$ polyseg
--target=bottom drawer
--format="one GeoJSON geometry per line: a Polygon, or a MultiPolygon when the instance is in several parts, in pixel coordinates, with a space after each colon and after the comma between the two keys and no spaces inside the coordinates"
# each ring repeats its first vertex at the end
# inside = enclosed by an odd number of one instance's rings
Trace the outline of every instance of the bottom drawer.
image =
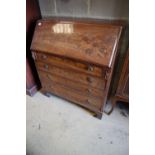
{"type": "Polygon", "coordinates": [[[77,93],[73,90],[70,88],[65,87],[61,85],[53,83],[52,85],[48,84],[49,85],[42,83],[42,91],[44,91],[55,94],[56,95],[66,99],[73,102],[84,106],[92,110],[99,111],[100,111],[101,108],[103,103],[103,99],[97,98],[89,97],[82,95],[81,95],[77,93]]]}

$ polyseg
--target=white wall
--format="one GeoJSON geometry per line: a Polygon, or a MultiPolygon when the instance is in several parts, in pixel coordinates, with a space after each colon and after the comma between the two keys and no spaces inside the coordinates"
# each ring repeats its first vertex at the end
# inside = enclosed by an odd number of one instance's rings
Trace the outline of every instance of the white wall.
{"type": "Polygon", "coordinates": [[[129,13],[129,0],[39,0],[42,17],[53,16],[60,16],[65,17],[63,16],[72,17],[81,17],[90,18],[109,19],[128,19],[129,13]]]}

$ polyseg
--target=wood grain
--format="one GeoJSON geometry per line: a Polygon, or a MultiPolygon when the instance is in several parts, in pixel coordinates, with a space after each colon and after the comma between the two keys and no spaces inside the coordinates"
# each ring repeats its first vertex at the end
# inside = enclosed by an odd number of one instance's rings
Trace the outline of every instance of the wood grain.
{"type": "Polygon", "coordinates": [[[53,85],[51,84],[57,83],[66,87],[70,88],[80,94],[92,97],[103,98],[104,92],[103,90],[94,88],[89,86],[88,85],[77,82],[71,81],[70,79],[59,76],[52,74],[46,73],[48,72],[39,71],[39,76],[42,82],[42,86],[50,84],[53,85]]]}
{"type": "Polygon", "coordinates": [[[113,110],[115,106],[117,101],[121,101],[127,103],[129,103],[129,49],[126,54],[125,60],[123,65],[123,69],[122,69],[119,81],[115,95],[111,97],[111,100],[112,106],[109,112],[105,112],[108,114],[112,114],[111,113],[113,110]]]}
{"type": "Polygon", "coordinates": [[[103,113],[104,107],[106,103],[110,85],[116,57],[118,54],[118,47],[121,34],[122,30],[122,26],[116,24],[108,23],[99,23],[83,21],[68,21],[46,20],[39,20],[37,23],[32,43],[31,48],[39,76],[41,81],[42,87],[42,92],[48,96],[51,93],[87,108],[97,114],[97,117],[101,119],[103,113]]]}
{"type": "Polygon", "coordinates": [[[100,109],[102,105],[103,99],[99,98],[88,97],[84,95],[81,95],[77,93],[73,90],[68,87],[66,87],[62,85],[60,85],[56,83],[52,83],[52,84],[45,85],[42,87],[42,91],[45,91],[50,92],[54,94],[62,97],[73,102],[84,106],[89,107],[93,109],[93,107],[96,111],[100,111],[98,110],[100,109]]]}
{"type": "Polygon", "coordinates": [[[120,78],[118,85],[117,91],[116,92],[116,96],[122,96],[122,98],[126,99],[127,103],[129,99],[129,50],[126,55],[125,60],[123,66],[123,67],[120,78]]]}
{"type": "Polygon", "coordinates": [[[119,36],[121,32],[121,28],[120,26],[112,25],[113,24],[105,25],[99,24],[99,25],[91,23],[92,24],[85,22],[86,23],[66,22],[57,22],[50,20],[42,20],[37,23],[33,39],[31,46],[31,50],[35,50],[45,52],[56,54],[61,56],[65,56],[70,58],[82,60],[91,63],[99,64],[99,65],[111,67],[111,65],[116,46],[119,40],[119,36]]]}
{"type": "Polygon", "coordinates": [[[75,82],[79,82],[83,84],[85,84],[92,87],[97,88],[104,90],[105,88],[105,81],[104,79],[91,76],[87,75],[88,74],[79,73],[75,71],[70,70],[66,68],[67,69],[63,69],[47,63],[37,61],[36,64],[37,69],[43,71],[47,72],[48,73],[60,76],[66,78],[75,82]]]}
{"type": "Polygon", "coordinates": [[[41,18],[40,10],[39,8],[38,1],[36,0],[26,0],[26,93],[31,96],[32,96],[36,93],[40,86],[40,82],[37,73],[34,63],[34,62],[31,55],[30,47],[34,30],[35,28],[35,22],[39,19],[41,18]]]}
{"type": "Polygon", "coordinates": [[[81,62],[74,60],[62,57],[59,57],[54,55],[37,52],[32,52],[36,54],[35,55],[36,62],[38,61],[42,61],[42,62],[51,64],[62,68],[66,68],[77,71],[77,72],[81,72],[89,74],[95,76],[101,77],[105,75],[105,71],[103,67],[99,67],[92,64],[91,65],[87,63],[81,62]]]}

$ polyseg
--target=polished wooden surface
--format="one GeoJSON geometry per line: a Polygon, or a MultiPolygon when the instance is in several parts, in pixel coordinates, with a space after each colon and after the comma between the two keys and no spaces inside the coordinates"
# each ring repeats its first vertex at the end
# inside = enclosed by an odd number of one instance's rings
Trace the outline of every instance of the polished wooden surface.
{"type": "Polygon", "coordinates": [[[115,106],[117,101],[121,101],[127,103],[129,103],[129,49],[126,54],[125,60],[123,66],[120,77],[117,89],[115,94],[111,99],[112,107],[108,113],[108,114],[112,114],[111,113],[113,110],[115,106]]]}
{"type": "Polygon", "coordinates": [[[121,74],[118,86],[116,93],[116,96],[122,96],[122,98],[126,99],[126,102],[128,102],[129,98],[129,52],[127,52],[125,60],[121,74]]]}
{"type": "Polygon", "coordinates": [[[102,89],[98,89],[86,84],[81,83],[68,79],[69,78],[64,78],[64,77],[53,74],[50,74],[46,72],[40,71],[39,70],[39,75],[42,82],[42,85],[52,84],[57,83],[64,86],[68,87],[77,91],[77,93],[79,93],[84,95],[98,97],[102,98],[103,97],[103,93],[104,93],[102,89]]]}
{"type": "Polygon", "coordinates": [[[83,22],[68,22],[64,21],[58,22],[50,20],[39,20],[37,23],[33,39],[31,46],[32,53],[42,85],[41,91],[46,95],[50,93],[54,94],[75,103],[87,108],[96,113],[98,118],[102,117],[104,107],[106,102],[114,66],[115,61],[117,53],[118,44],[122,28],[121,26],[109,24],[102,24],[83,22]]]}
{"type": "Polygon", "coordinates": [[[43,85],[43,87],[42,91],[47,91],[48,89],[48,91],[53,93],[57,95],[72,101],[76,103],[77,102],[78,104],[94,107],[96,111],[101,108],[102,104],[102,99],[100,98],[89,97],[83,94],[79,94],[75,89],[72,89],[68,87],[62,86],[64,85],[60,85],[57,83],[52,83],[54,84],[43,85]]]}
{"type": "Polygon", "coordinates": [[[104,91],[105,87],[105,80],[101,78],[99,78],[85,74],[74,71],[67,69],[65,69],[58,67],[55,66],[47,63],[41,62],[36,62],[36,67],[37,65],[38,70],[40,70],[53,74],[66,78],[70,80],[72,80],[76,82],[79,82],[83,84],[89,85],[96,88],[103,89],[104,91]]]}
{"type": "Polygon", "coordinates": [[[92,23],[92,24],[85,22],[86,23],[66,22],[64,21],[58,22],[46,20],[41,20],[37,23],[31,47],[31,50],[44,51],[49,53],[56,54],[61,56],[65,56],[70,58],[82,60],[91,63],[98,64],[98,65],[111,67],[112,63],[112,59],[113,59],[116,46],[119,40],[120,33],[121,31],[121,27],[119,26],[108,24],[110,25],[104,24],[98,24],[92,23]]]}
{"type": "Polygon", "coordinates": [[[71,70],[76,70],[77,72],[81,72],[86,73],[91,75],[100,77],[104,76],[105,72],[102,68],[97,66],[84,63],[81,63],[78,61],[65,58],[52,55],[42,53],[34,52],[33,52],[35,56],[36,62],[39,61],[43,61],[41,62],[47,63],[63,68],[67,68],[71,70]]]}
{"type": "Polygon", "coordinates": [[[33,96],[36,92],[38,88],[37,87],[34,76],[32,75],[35,73],[33,73],[29,63],[28,59],[26,59],[26,93],[31,96],[33,96]]]}
{"type": "Polygon", "coordinates": [[[40,11],[39,7],[38,2],[37,0],[26,0],[26,93],[31,96],[32,96],[36,93],[38,89],[40,84],[39,79],[37,75],[37,72],[35,67],[34,60],[32,58],[30,48],[31,43],[34,29],[35,27],[35,22],[39,19],[41,18],[40,11]]]}

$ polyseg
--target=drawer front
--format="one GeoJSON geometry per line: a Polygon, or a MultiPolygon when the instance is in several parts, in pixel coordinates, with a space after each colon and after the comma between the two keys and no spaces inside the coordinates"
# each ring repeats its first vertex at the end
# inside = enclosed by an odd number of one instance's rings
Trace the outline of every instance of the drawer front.
{"type": "Polygon", "coordinates": [[[77,71],[86,73],[91,75],[100,77],[104,74],[104,70],[100,67],[97,67],[93,65],[81,63],[70,59],[59,57],[47,54],[40,53],[36,53],[35,51],[36,59],[36,60],[46,62],[59,67],[72,69],[77,71]]]}
{"type": "Polygon", "coordinates": [[[52,85],[53,83],[57,83],[64,86],[68,87],[76,91],[78,92],[76,93],[82,94],[88,96],[90,96],[91,98],[91,96],[103,98],[104,94],[104,91],[100,89],[93,88],[84,84],[78,83],[70,80],[66,78],[63,78],[59,76],[52,74],[41,71],[39,71],[39,76],[43,86],[45,83],[45,85],[50,84],[52,85]]]}
{"type": "Polygon", "coordinates": [[[79,73],[71,70],[65,69],[60,68],[53,65],[47,64],[46,64],[43,62],[36,62],[36,66],[38,70],[41,70],[47,72],[51,74],[57,75],[62,77],[65,78],[69,79],[75,82],[79,82],[87,85],[92,87],[104,90],[105,88],[105,80],[102,79],[97,77],[90,76],[86,74],[79,73]]]}
{"type": "Polygon", "coordinates": [[[84,95],[81,95],[74,91],[68,87],[63,86],[59,84],[53,83],[51,84],[45,84],[42,86],[42,90],[48,92],[49,92],[61,97],[73,102],[77,103],[81,105],[83,105],[87,107],[91,107],[94,111],[94,107],[96,110],[100,110],[102,106],[103,100],[104,99],[98,98],[88,97],[84,95]]]}

